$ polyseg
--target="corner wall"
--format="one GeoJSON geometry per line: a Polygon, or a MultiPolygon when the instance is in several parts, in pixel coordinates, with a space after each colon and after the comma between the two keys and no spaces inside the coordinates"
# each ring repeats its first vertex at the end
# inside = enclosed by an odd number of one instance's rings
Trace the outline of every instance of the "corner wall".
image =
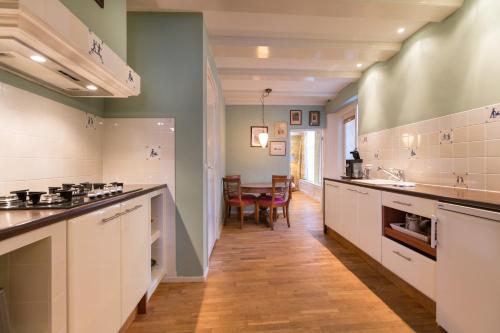
{"type": "Polygon", "coordinates": [[[177,275],[187,277],[202,277],[206,266],[206,233],[204,220],[205,204],[204,189],[206,184],[204,166],[205,146],[205,128],[204,111],[206,107],[206,51],[204,45],[204,30],[202,13],[147,13],[128,13],[128,61],[142,76],[142,95],[122,100],[105,100],[105,117],[130,118],[160,117],[175,118],[176,130],[175,158],[176,176],[175,181],[177,275]]]}

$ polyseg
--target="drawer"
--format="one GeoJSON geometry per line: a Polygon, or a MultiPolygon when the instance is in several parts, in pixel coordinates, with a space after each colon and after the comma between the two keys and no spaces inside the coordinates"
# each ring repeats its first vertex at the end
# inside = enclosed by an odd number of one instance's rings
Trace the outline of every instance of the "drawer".
{"type": "Polygon", "coordinates": [[[388,192],[382,192],[382,205],[388,207],[407,212],[419,215],[425,217],[430,218],[436,213],[437,205],[437,201],[411,196],[388,192]]]}
{"type": "Polygon", "coordinates": [[[433,300],[435,300],[435,276],[436,262],[420,254],[385,237],[382,237],[382,264],[391,271],[433,300]]]}

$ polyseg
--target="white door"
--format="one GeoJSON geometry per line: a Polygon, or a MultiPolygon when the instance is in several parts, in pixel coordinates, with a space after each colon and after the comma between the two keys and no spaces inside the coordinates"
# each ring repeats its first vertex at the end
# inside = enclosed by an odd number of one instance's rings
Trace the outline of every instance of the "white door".
{"type": "Polygon", "coordinates": [[[151,279],[151,246],[150,215],[148,201],[148,197],[143,196],[127,201],[121,204],[121,210],[122,214],[121,221],[121,263],[122,307],[122,323],[128,318],[148,289],[151,279]]]}
{"type": "Polygon", "coordinates": [[[369,189],[360,187],[358,191],[357,209],[358,215],[357,214],[359,237],[359,248],[379,262],[381,262],[382,230],[382,205],[381,192],[379,191],[369,189]]]}
{"type": "Polygon", "coordinates": [[[437,323],[449,332],[458,333],[483,333],[500,332],[500,265],[498,259],[500,255],[500,214],[481,210],[446,204],[439,204],[437,231],[437,282],[436,289],[437,323]]]}
{"type": "Polygon", "coordinates": [[[68,222],[68,291],[69,333],[106,333],[117,332],[121,326],[121,271],[120,240],[121,236],[120,213],[120,203],[73,219],[68,222]]]}
{"type": "Polygon", "coordinates": [[[206,121],[207,125],[206,132],[206,141],[207,145],[206,150],[206,160],[207,194],[207,209],[206,213],[207,219],[207,235],[208,257],[210,257],[216,241],[218,232],[217,219],[217,210],[216,206],[218,202],[217,194],[216,181],[217,177],[216,173],[217,167],[217,123],[216,119],[217,115],[217,91],[210,66],[207,62],[207,108],[206,121]]]}

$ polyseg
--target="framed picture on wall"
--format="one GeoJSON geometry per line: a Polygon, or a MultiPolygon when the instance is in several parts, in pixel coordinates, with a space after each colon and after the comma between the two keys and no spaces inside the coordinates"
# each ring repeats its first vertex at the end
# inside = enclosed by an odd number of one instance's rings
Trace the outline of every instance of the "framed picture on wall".
{"type": "Polygon", "coordinates": [[[104,8],[104,4],[105,0],[95,0],[98,5],[102,8],[104,8]]]}
{"type": "Polygon", "coordinates": [[[269,145],[270,151],[270,155],[273,156],[286,156],[286,141],[270,141],[269,145]]]}
{"type": "Polygon", "coordinates": [[[287,123],[285,122],[276,122],[274,125],[274,137],[277,138],[287,138],[288,134],[287,127],[287,123]]]}
{"type": "Polygon", "coordinates": [[[290,110],[290,125],[302,125],[302,110],[290,110]]]}
{"type": "Polygon", "coordinates": [[[253,147],[261,147],[259,140],[259,134],[262,133],[268,133],[268,127],[266,126],[251,126],[251,135],[250,140],[251,138],[250,146],[253,147]]]}
{"type": "Polygon", "coordinates": [[[309,114],[309,126],[320,126],[320,112],[318,111],[310,111],[309,114]]]}

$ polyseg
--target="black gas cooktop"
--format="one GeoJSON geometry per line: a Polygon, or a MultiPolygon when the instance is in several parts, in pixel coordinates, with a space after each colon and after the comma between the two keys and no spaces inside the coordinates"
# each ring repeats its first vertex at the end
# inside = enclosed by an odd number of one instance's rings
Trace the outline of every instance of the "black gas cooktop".
{"type": "Polygon", "coordinates": [[[8,195],[0,196],[0,210],[29,210],[52,209],[69,209],[96,202],[128,193],[136,191],[141,189],[135,189],[128,191],[124,191],[122,183],[115,182],[110,184],[98,183],[83,183],[78,185],[72,184],[64,184],[60,187],[50,187],[47,192],[24,190],[13,191],[8,195]]]}

